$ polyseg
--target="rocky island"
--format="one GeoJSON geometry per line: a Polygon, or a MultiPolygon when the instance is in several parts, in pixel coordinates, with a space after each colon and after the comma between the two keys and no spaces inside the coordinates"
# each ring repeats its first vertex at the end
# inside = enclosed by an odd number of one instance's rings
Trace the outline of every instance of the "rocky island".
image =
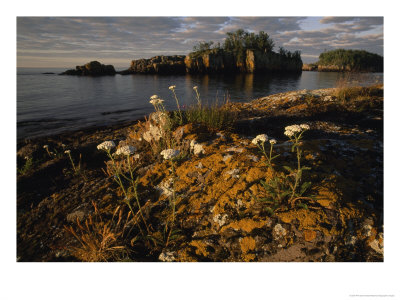
{"type": "Polygon", "coordinates": [[[24,261],[235,261],[383,261],[383,85],[378,86],[296,91],[263,97],[248,103],[228,103],[219,108],[203,106],[199,94],[197,105],[182,111],[168,112],[162,109],[162,100],[155,95],[150,100],[156,110],[147,119],[119,128],[105,128],[26,141],[18,144],[17,211],[17,261],[24,261]]]}
{"type": "Polygon", "coordinates": [[[75,67],[77,68],[68,70],[60,74],[61,75],[70,75],[89,76],[105,76],[114,75],[117,73],[116,72],[113,65],[104,65],[97,61],[93,61],[81,66],[77,66],[75,67]]]}
{"type": "Polygon", "coordinates": [[[318,62],[309,64],[304,64],[302,70],[306,71],[339,72],[383,72],[383,57],[377,54],[372,53],[362,50],[354,50],[336,49],[338,50],[327,51],[320,54],[318,62]]]}
{"type": "Polygon", "coordinates": [[[133,60],[129,69],[119,73],[123,75],[132,74],[183,74],[188,73],[192,74],[227,73],[262,73],[285,72],[301,72],[302,66],[302,62],[299,51],[291,52],[280,47],[279,52],[273,52],[274,43],[267,34],[261,31],[258,34],[250,33],[240,29],[235,32],[228,32],[225,41],[223,45],[217,44],[214,47],[214,42],[201,42],[194,46],[194,51],[187,55],[163,56],[158,56],[148,59],[133,60]]]}

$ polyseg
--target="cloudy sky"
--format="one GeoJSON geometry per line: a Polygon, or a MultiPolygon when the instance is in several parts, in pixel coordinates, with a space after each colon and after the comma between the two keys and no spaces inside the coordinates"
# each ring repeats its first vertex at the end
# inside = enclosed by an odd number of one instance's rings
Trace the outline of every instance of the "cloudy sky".
{"type": "Polygon", "coordinates": [[[249,31],[265,31],[271,36],[275,43],[275,51],[281,46],[291,51],[301,50],[303,63],[313,62],[317,60],[319,54],[325,50],[341,48],[350,49],[360,49],[383,55],[383,17],[377,17],[73,17],[69,18],[61,17],[17,17],[17,67],[50,67],[73,68],[77,65],[93,60],[98,60],[102,63],[112,64],[120,70],[129,67],[131,59],[148,58],[157,55],[187,54],[198,41],[208,41],[223,42],[227,32],[242,28],[249,31]]]}

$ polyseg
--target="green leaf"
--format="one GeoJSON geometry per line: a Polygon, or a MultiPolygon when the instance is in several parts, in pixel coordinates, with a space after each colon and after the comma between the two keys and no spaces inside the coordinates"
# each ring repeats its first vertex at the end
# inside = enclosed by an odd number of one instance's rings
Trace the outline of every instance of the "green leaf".
{"type": "Polygon", "coordinates": [[[257,200],[263,202],[268,202],[272,203],[276,202],[272,199],[266,198],[262,198],[257,200]]]}
{"type": "Polygon", "coordinates": [[[304,182],[301,187],[300,189],[300,193],[301,195],[304,194],[305,191],[311,186],[311,182],[304,182]]]}
{"type": "Polygon", "coordinates": [[[276,210],[269,207],[266,207],[265,209],[269,215],[273,215],[274,214],[274,210],[276,210]]]}
{"type": "Polygon", "coordinates": [[[276,155],[272,157],[271,156],[271,160],[272,160],[280,156],[280,154],[276,155]]]}
{"type": "Polygon", "coordinates": [[[298,203],[297,206],[297,207],[306,209],[307,210],[308,210],[308,206],[307,205],[302,203],[298,203]]]}
{"type": "Polygon", "coordinates": [[[283,166],[284,169],[290,172],[293,172],[292,168],[291,168],[288,166],[283,166]]]}

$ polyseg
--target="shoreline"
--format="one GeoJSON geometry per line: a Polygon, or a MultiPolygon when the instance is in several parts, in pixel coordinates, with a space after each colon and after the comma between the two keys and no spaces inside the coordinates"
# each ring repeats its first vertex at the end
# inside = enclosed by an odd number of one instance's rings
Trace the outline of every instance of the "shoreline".
{"type": "Polygon", "coordinates": [[[177,175],[176,193],[175,226],[180,232],[175,240],[154,243],[140,238],[143,229],[156,239],[161,239],[165,224],[170,221],[170,188],[171,166],[159,152],[167,147],[159,141],[147,140],[159,123],[154,112],[145,122],[94,128],[35,139],[18,148],[17,161],[20,170],[26,156],[37,162],[31,170],[17,176],[17,261],[73,261],[104,260],[100,257],[92,257],[88,250],[77,251],[79,244],[66,228],[80,234],[79,224],[100,218],[110,222],[118,209],[125,219],[130,217],[123,193],[114,180],[112,173],[114,161],[123,168],[127,161],[122,157],[115,156],[113,161],[96,146],[105,141],[113,141],[119,150],[128,145],[136,148],[135,156],[130,158],[135,167],[136,189],[140,208],[132,201],[136,223],[127,223],[131,235],[116,238],[117,245],[128,251],[118,256],[107,256],[106,260],[119,261],[280,261],[383,261],[383,85],[365,88],[357,87],[347,89],[343,99],[339,89],[300,90],[260,97],[249,102],[228,104],[225,109],[235,117],[236,122],[232,129],[210,130],[207,126],[190,123],[174,128],[172,134],[180,151],[185,154],[175,162],[174,171],[177,175]],[[269,196],[262,182],[280,175],[295,157],[283,129],[293,124],[301,124],[308,128],[302,140],[302,164],[312,169],[304,171],[304,181],[312,182],[312,189],[293,203],[283,202],[271,212],[269,204],[256,199],[269,196]],[[269,140],[275,139],[274,150],[279,156],[274,162],[274,171],[263,163],[265,159],[252,140],[259,134],[267,134],[269,140]],[[67,148],[76,164],[82,165],[83,173],[73,174],[69,157],[63,153],[67,148]],[[51,157],[47,150],[56,152],[51,157]],[[67,140],[66,148],[61,146],[67,140]]]}

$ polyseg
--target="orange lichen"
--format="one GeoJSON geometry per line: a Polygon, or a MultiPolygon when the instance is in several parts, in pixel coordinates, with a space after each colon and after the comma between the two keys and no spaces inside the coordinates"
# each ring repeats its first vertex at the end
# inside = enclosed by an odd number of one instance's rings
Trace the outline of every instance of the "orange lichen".
{"type": "Polygon", "coordinates": [[[307,229],[316,230],[322,231],[326,235],[337,235],[338,233],[336,229],[333,226],[329,229],[324,226],[321,226],[321,224],[330,224],[329,220],[323,210],[314,211],[303,209],[299,209],[301,210],[297,210],[282,212],[278,212],[277,215],[284,223],[290,223],[294,220],[299,220],[299,230],[307,229]]]}
{"type": "Polygon", "coordinates": [[[248,253],[250,251],[254,250],[256,246],[256,241],[251,237],[245,237],[240,240],[240,245],[241,249],[244,254],[248,253]]]}
{"type": "Polygon", "coordinates": [[[189,245],[196,247],[195,252],[197,255],[206,257],[210,254],[209,253],[206,249],[207,245],[206,243],[200,240],[192,240],[189,245]]]}
{"type": "Polygon", "coordinates": [[[303,232],[304,234],[305,241],[309,242],[315,239],[316,237],[316,232],[312,230],[306,230],[303,232]]]}
{"type": "Polygon", "coordinates": [[[264,179],[270,175],[270,170],[266,171],[268,172],[262,170],[259,168],[250,168],[246,173],[246,181],[250,183],[263,179],[264,179]]]}
{"type": "Polygon", "coordinates": [[[260,220],[245,218],[247,219],[242,219],[238,221],[233,222],[221,229],[221,233],[228,229],[228,228],[232,228],[236,230],[242,230],[248,233],[250,233],[253,229],[257,228],[261,228],[270,222],[270,220],[269,219],[265,220],[260,220]]]}

